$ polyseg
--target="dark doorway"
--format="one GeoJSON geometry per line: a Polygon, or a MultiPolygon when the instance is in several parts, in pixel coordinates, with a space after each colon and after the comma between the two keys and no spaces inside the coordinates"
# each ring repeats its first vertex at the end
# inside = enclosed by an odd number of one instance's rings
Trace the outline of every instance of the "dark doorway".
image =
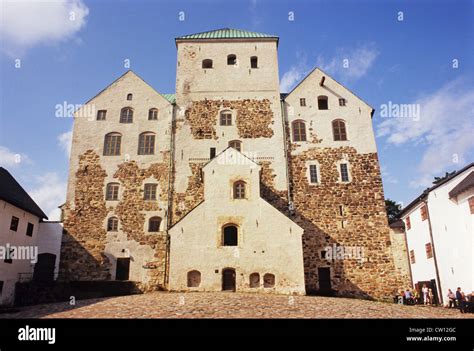
{"type": "Polygon", "coordinates": [[[328,293],[331,291],[331,287],[330,268],[328,267],[321,267],[319,268],[318,269],[319,291],[321,293],[328,293]]]}
{"type": "Polygon", "coordinates": [[[130,258],[117,258],[116,276],[116,280],[129,280],[130,262],[130,258]]]}
{"type": "Polygon", "coordinates": [[[45,282],[50,283],[54,281],[54,273],[55,267],[56,255],[49,253],[43,253],[38,255],[38,260],[34,267],[33,280],[39,282],[45,282]]]}
{"type": "Polygon", "coordinates": [[[227,268],[223,270],[222,275],[222,290],[225,291],[231,291],[235,292],[236,288],[236,276],[235,269],[231,268],[227,268]]]}
{"type": "Polygon", "coordinates": [[[431,301],[431,302],[436,305],[441,303],[440,302],[436,281],[437,280],[433,279],[429,281],[419,281],[419,282],[415,284],[415,288],[418,292],[420,297],[418,303],[422,304],[424,303],[422,289],[425,284],[430,290],[431,288],[433,296],[433,301],[431,301]]]}

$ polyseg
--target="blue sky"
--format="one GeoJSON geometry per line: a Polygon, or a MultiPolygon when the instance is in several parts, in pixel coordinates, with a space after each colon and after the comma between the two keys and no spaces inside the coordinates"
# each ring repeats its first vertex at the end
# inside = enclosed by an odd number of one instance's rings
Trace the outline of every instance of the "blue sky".
{"type": "Polygon", "coordinates": [[[56,104],[82,104],[126,71],[124,60],[129,59],[133,70],[161,93],[174,93],[176,66],[176,51],[174,40],[176,36],[227,27],[280,35],[279,52],[279,68],[282,90],[290,89],[317,65],[376,109],[373,121],[382,169],[386,197],[407,204],[431,183],[433,176],[457,169],[474,160],[474,47],[474,7],[472,1],[263,1],[104,1],[72,0],[18,4],[8,0],[2,3],[0,61],[0,164],[8,168],[49,214],[64,200],[68,164],[67,149],[73,119],[55,117],[56,104]],[[407,104],[421,109],[407,117],[381,116],[382,105],[407,104]]]}

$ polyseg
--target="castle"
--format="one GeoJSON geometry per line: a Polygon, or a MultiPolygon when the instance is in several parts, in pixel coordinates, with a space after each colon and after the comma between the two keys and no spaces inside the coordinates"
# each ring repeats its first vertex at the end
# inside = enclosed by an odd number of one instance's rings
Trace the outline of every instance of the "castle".
{"type": "Polygon", "coordinates": [[[372,123],[373,108],[319,69],[315,69],[288,94],[280,94],[277,52],[279,37],[228,28],[176,38],[177,70],[175,94],[160,94],[130,70],[89,101],[75,113],[67,198],[63,208],[65,233],[61,253],[60,278],[68,280],[132,280],[143,290],[272,292],[288,294],[323,293],[379,299],[390,298],[393,291],[407,285],[393,261],[382,184],[372,123]]]}

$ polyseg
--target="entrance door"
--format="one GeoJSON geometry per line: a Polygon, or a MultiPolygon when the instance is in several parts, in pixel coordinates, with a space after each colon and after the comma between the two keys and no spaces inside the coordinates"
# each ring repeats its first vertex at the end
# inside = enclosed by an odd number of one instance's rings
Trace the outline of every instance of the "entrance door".
{"type": "Polygon", "coordinates": [[[235,269],[231,268],[227,268],[223,270],[222,275],[222,290],[225,291],[231,291],[235,292],[236,288],[236,276],[235,269]]]}
{"type": "Polygon", "coordinates": [[[116,280],[128,280],[129,278],[130,262],[130,258],[117,258],[116,275],[116,280]]]}
{"type": "Polygon", "coordinates": [[[45,282],[53,282],[54,278],[55,263],[56,259],[56,255],[49,253],[43,253],[38,255],[38,260],[34,267],[33,279],[36,281],[45,282]]]}
{"type": "Polygon", "coordinates": [[[330,267],[321,267],[319,268],[318,269],[319,289],[320,293],[329,292],[331,289],[330,267]]]}

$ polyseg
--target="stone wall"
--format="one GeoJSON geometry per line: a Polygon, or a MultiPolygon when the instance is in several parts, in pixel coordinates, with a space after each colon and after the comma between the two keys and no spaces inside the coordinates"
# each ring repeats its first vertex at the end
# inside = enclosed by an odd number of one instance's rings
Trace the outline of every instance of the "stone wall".
{"type": "Polygon", "coordinates": [[[191,105],[185,112],[185,116],[191,127],[191,133],[195,139],[218,139],[215,127],[218,121],[220,111],[224,109],[229,109],[236,112],[236,123],[240,138],[258,138],[262,137],[269,138],[273,136],[273,129],[270,127],[273,122],[273,113],[268,99],[259,100],[251,99],[246,99],[242,100],[209,100],[193,101],[191,105]]]}
{"type": "Polygon", "coordinates": [[[295,206],[294,220],[305,229],[303,241],[306,287],[308,292],[318,291],[318,267],[330,267],[332,289],[336,290],[338,295],[382,299],[387,299],[404,284],[395,268],[391,252],[389,230],[385,209],[382,183],[376,154],[359,154],[351,147],[339,148],[312,148],[296,155],[291,155],[290,161],[292,198],[295,206]],[[327,248],[341,247],[349,248],[359,247],[363,249],[363,260],[352,258],[328,260],[323,257],[327,248]],[[320,168],[320,184],[314,186],[309,183],[306,171],[306,161],[318,161],[320,168]],[[337,162],[343,159],[350,162],[351,183],[340,183],[337,162]]]}

